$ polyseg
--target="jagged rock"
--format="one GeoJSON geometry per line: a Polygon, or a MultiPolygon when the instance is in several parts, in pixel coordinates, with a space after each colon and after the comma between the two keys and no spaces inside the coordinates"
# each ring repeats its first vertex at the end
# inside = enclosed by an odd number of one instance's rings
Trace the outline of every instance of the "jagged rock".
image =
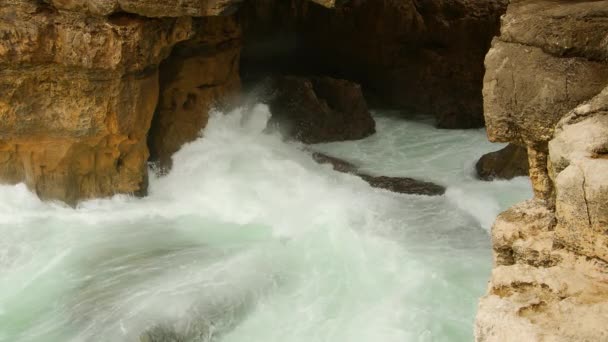
{"type": "Polygon", "coordinates": [[[512,144],[510,144],[498,151],[488,153],[482,156],[476,164],[477,175],[483,180],[504,179],[511,179],[515,177],[528,175],[528,160],[527,151],[525,148],[512,144]]]}
{"type": "Polygon", "coordinates": [[[192,38],[175,46],[170,57],[160,65],[160,97],[148,139],[152,161],[159,161],[162,168],[167,170],[171,165],[171,156],[185,143],[196,139],[207,124],[209,111],[213,108],[221,108],[228,104],[240,91],[239,63],[241,30],[234,17],[211,17],[207,18],[194,19],[193,26],[194,34],[192,38]]]}
{"type": "Polygon", "coordinates": [[[270,109],[272,113],[271,123],[280,126],[281,131],[288,136],[306,143],[314,143],[360,139],[375,133],[375,123],[368,109],[359,85],[349,81],[324,77],[314,77],[280,76],[268,81],[272,93],[268,100],[270,109]]]}
{"type": "Polygon", "coordinates": [[[477,316],[475,333],[477,341],[608,341],[608,226],[608,157],[608,64],[605,35],[608,30],[608,1],[557,2],[546,0],[513,0],[503,21],[502,36],[494,42],[486,60],[487,71],[484,88],[486,122],[490,139],[496,141],[506,141],[527,145],[531,177],[536,199],[514,206],[498,217],[492,230],[495,264],[487,294],[481,299],[477,316]]]}
{"type": "Polygon", "coordinates": [[[116,193],[140,193],[146,189],[148,150],[146,146],[146,136],[158,97],[158,82],[157,65],[168,56],[172,45],[189,37],[191,33],[190,18],[145,20],[137,17],[91,18],[81,13],[59,11],[47,5],[34,2],[9,0],[0,4],[0,116],[0,179],[5,182],[24,182],[42,198],[59,199],[73,204],[79,199],[112,195],[116,193]]]}
{"type": "Polygon", "coordinates": [[[442,195],[446,192],[444,187],[436,184],[405,177],[398,177],[376,176],[359,172],[357,167],[353,164],[347,161],[320,153],[316,152],[313,155],[313,159],[320,164],[331,164],[334,170],[340,172],[353,174],[359,177],[368,183],[373,187],[387,190],[398,193],[426,195],[431,196],[442,195]]]}

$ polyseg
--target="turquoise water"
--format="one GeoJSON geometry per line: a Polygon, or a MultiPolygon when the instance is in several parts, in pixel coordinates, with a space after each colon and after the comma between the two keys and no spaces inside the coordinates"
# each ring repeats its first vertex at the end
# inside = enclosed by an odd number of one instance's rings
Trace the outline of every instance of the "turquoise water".
{"type": "Polygon", "coordinates": [[[377,113],[378,133],[362,141],[315,145],[313,149],[350,160],[369,173],[420,178],[442,184],[448,188],[445,196],[435,197],[396,194],[372,188],[355,176],[333,172],[330,167],[317,165],[303,145],[283,142],[277,135],[262,133],[269,115],[267,108],[259,105],[252,110],[213,115],[203,138],[185,146],[174,157],[174,168],[168,176],[151,178],[149,197],[141,199],[123,196],[83,203],[75,210],[56,203],[42,203],[22,185],[0,187],[0,341],[265,341],[334,341],[471,341],[477,299],[484,291],[491,267],[491,254],[488,230],[496,214],[510,205],[531,195],[527,178],[487,183],[474,180],[473,164],[481,154],[502,147],[488,143],[483,130],[439,131],[423,119],[405,120],[377,113]]]}

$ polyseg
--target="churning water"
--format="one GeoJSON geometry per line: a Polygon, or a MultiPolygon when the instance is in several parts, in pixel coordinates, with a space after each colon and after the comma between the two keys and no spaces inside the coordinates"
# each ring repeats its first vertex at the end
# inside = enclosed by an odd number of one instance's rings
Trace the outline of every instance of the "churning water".
{"type": "Polygon", "coordinates": [[[174,168],[169,175],[151,180],[149,197],[141,199],[124,196],[84,202],[76,210],[57,204],[41,202],[21,185],[0,187],[0,341],[16,342],[123,341],[185,341],[312,342],[471,341],[477,299],[484,291],[492,262],[488,230],[497,212],[530,195],[528,179],[485,183],[473,179],[473,164],[481,154],[499,148],[487,142],[483,130],[452,131],[436,130],[428,122],[377,116],[378,133],[366,140],[313,146],[317,150],[355,162],[367,171],[383,175],[415,177],[448,186],[446,196],[434,197],[395,194],[372,188],[355,176],[334,172],[329,165],[318,166],[301,144],[282,142],[277,135],[263,133],[269,114],[266,106],[256,106],[253,110],[213,115],[203,138],[187,145],[174,156],[174,168]]]}

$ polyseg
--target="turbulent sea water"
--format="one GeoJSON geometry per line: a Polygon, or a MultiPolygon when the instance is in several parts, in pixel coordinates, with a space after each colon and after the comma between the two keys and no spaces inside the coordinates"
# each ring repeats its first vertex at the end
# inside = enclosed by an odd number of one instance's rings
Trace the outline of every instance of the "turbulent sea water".
{"type": "Polygon", "coordinates": [[[76,210],[57,203],[42,203],[22,185],[0,187],[0,342],[146,341],[313,342],[471,341],[477,298],[483,294],[491,267],[491,252],[488,231],[495,216],[506,207],[532,195],[527,178],[510,181],[480,182],[473,177],[473,164],[482,154],[502,147],[488,143],[483,130],[437,130],[424,119],[405,120],[377,114],[378,133],[362,141],[316,145],[311,148],[354,162],[371,174],[415,177],[447,186],[446,196],[432,197],[396,194],[372,188],[355,176],[334,172],[329,165],[318,166],[303,145],[283,142],[276,134],[263,133],[269,114],[264,105],[249,111],[238,110],[226,115],[214,114],[202,138],[187,145],[175,155],[172,173],[151,179],[149,197],[141,199],[124,196],[82,203],[76,210]]]}

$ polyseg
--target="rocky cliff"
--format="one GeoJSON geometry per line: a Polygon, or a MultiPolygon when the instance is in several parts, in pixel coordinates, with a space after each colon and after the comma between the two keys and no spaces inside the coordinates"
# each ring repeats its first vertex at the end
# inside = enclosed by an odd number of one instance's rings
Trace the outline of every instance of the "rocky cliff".
{"type": "Polygon", "coordinates": [[[476,324],[476,340],[482,341],[608,341],[608,177],[608,25],[608,1],[575,1],[521,0],[512,1],[503,20],[500,38],[495,39],[486,58],[486,72],[483,91],[486,123],[490,140],[515,143],[527,147],[535,198],[511,208],[497,218],[492,231],[495,265],[486,296],[481,299],[476,324]]]}
{"type": "Polygon", "coordinates": [[[80,199],[108,196],[117,193],[145,194],[149,153],[147,138],[154,116],[155,127],[150,135],[153,156],[164,161],[185,142],[193,140],[204,125],[208,109],[218,101],[239,90],[238,61],[240,30],[231,16],[197,18],[225,14],[234,10],[235,1],[169,1],[87,0],[77,1],[53,0],[46,3],[30,0],[7,0],[0,4],[0,169],[0,179],[8,183],[24,182],[43,199],[58,199],[74,205],[80,199]]]}
{"type": "MultiPolygon", "coordinates": [[[[172,154],[185,143],[198,137],[211,108],[227,106],[240,92],[243,60],[252,61],[251,47],[284,31],[295,36],[296,53],[305,52],[300,59],[292,59],[293,54],[265,60],[274,64],[293,65],[301,62],[308,73],[320,76],[327,75],[357,81],[377,100],[376,104],[411,108],[436,115],[442,127],[466,127],[482,125],[481,96],[482,59],[498,26],[498,17],[505,11],[506,1],[439,0],[427,1],[246,0],[44,0],[4,0],[0,5],[0,180],[5,183],[24,182],[43,199],[58,199],[74,205],[81,199],[108,196],[118,193],[145,194],[148,162],[152,159],[169,168],[172,154]],[[241,47],[244,43],[247,57],[241,59],[241,47]]],[[[282,44],[261,45],[269,47],[284,48],[282,44]]],[[[287,39],[287,47],[295,41],[287,39]]]]}

